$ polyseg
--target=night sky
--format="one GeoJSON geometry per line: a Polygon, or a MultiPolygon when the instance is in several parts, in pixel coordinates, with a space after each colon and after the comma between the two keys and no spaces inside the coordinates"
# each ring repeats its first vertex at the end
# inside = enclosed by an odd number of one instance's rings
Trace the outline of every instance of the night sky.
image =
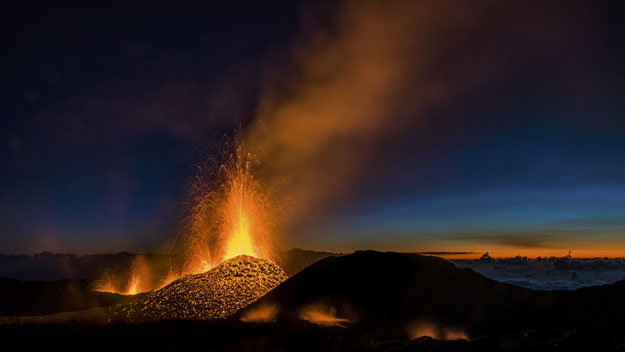
{"type": "MultiPolygon", "coordinates": [[[[343,251],[365,248],[412,251],[488,251],[508,254],[563,253],[625,255],[625,24],[620,1],[503,3],[497,6],[464,8],[434,9],[424,25],[423,44],[405,44],[416,37],[409,25],[422,22],[402,13],[408,24],[385,38],[361,38],[366,43],[400,43],[389,50],[393,59],[410,47],[401,66],[421,68],[388,73],[394,86],[364,93],[377,97],[384,91],[399,99],[386,98],[375,118],[363,118],[363,124],[336,123],[343,128],[319,148],[321,154],[303,153],[298,163],[317,166],[321,157],[329,165],[303,181],[307,188],[324,190],[289,228],[292,245],[299,247],[343,251]],[[463,25],[447,25],[460,18],[463,25]]],[[[312,81],[324,87],[354,86],[356,81],[347,78],[347,85],[326,84],[325,70],[299,57],[315,49],[316,32],[330,37],[318,52],[337,50],[336,60],[347,68],[367,61],[357,45],[351,45],[352,33],[341,26],[343,19],[356,18],[354,27],[371,20],[371,37],[384,23],[352,3],[343,8],[338,2],[310,1],[248,2],[220,1],[203,4],[146,2],[47,3],[26,1],[2,5],[2,54],[0,58],[0,141],[0,253],[68,252],[87,253],[148,250],[171,235],[188,180],[213,151],[222,137],[240,124],[246,128],[267,111],[284,112],[286,102],[310,85],[312,71],[322,73],[312,81]],[[277,85],[288,93],[271,94],[277,85]]],[[[269,166],[274,175],[289,172],[283,160],[269,166]]],[[[319,111],[331,114],[344,106],[330,103],[319,111]]],[[[358,111],[358,100],[349,94],[345,100],[358,111]]],[[[318,96],[342,97],[346,91],[326,92],[318,96]]],[[[267,126],[287,126],[266,115],[267,126]]],[[[397,64],[381,55],[381,66],[397,64]]],[[[268,150],[290,148],[271,142],[268,150]]],[[[395,16],[398,9],[375,16],[395,16]]]]}

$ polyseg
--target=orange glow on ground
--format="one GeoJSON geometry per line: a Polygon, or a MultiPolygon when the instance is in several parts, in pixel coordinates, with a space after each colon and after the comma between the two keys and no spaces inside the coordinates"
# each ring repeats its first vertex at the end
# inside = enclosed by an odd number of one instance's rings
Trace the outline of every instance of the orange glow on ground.
{"type": "Polygon", "coordinates": [[[434,323],[427,321],[418,321],[408,328],[408,333],[412,339],[416,339],[424,337],[428,337],[433,339],[456,340],[465,340],[470,341],[469,335],[464,330],[459,328],[445,327],[444,328],[434,323]]]}
{"type": "Polygon", "coordinates": [[[276,305],[267,304],[263,304],[259,306],[249,310],[244,313],[240,320],[244,322],[258,323],[269,322],[274,321],[276,316],[279,311],[279,307],[276,305]]]}
{"type": "Polygon", "coordinates": [[[408,329],[408,333],[409,333],[412,339],[415,339],[423,337],[429,337],[435,339],[439,339],[439,334],[438,327],[431,323],[425,322],[420,322],[415,324],[408,329]]]}
{"type": "Polygon", "coordinates": [[[301,319],[317,325],[326,326],[341,327],[345,327],[350,321],[349,319],[341,318],[336,316],[337,313],[335,308],[331,307],[321,304],[312,304],[302,308],[299,315],[301,319]]]}
{"type": "Polygon", "coordinates": [[[444,330],[444,336],[445,340],[463,340],[470,341],[468,334],[464,331],[460,329],[454,329],[448,328],[444,330]]]}

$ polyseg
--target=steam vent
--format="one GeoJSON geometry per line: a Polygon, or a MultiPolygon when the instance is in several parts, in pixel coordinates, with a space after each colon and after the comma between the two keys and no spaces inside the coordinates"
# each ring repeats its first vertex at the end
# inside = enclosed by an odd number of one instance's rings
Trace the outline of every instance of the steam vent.
{"type": "Polygon", "coordinates": [[[241,255],[224,262],[217,267],[204,273],[183,276],[159,290],[146,293],[133,302],[112,307],[108,313],[110,321],[125,321],[131,323],[149,322],[167,319],[221,319],[229,316],[252,303],[287,279],[287,276],[282,269],[270,261],[245,255],[241,255]]]}

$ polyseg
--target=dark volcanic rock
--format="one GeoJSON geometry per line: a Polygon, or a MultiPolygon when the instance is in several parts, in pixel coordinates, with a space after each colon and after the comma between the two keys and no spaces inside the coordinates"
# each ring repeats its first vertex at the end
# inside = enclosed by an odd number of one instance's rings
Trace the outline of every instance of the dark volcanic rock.
{"type": "Polygon", "coordinates": [[[243,255],[226,261],[210,271],[201,274],[187,275],[171,283],[160,290],[148,292],[134,302],[127,304],[114,306],[110,308],[109,314],[112,321],[120,320],[134,323],[174,319],[221,319],[229,316],[252,303],[287,279],[286,275],[282,269],[270,261],[243,255]]]}
{"type": "Polygon", "coordinates": [[[625,324],[622,317],[625,312],[625,280],[611,285],[567,291],[534,291],[493,281],[468,269],[461,269],[439,258],[408,254],[365,251],[345,256],[322,259],[295,275],[230,319],[194,320],[187,319],[224,317],[262,294],[256,289],[271,290],[263,282],[270,282],[274,274],[286,278],[272,263],[248,257],[235,258],[210,272],[184,277],[162,290],[148,293],[130,305],[119,305],[114,311],[121,320],[134,322],[181,318],[186,320],[169,320],[146,324],[95,324],[72,320],[61,324],[37,324],[16,320],[19,324],[0,326],[0,335],[6,345],[16,344],[27,350],[58,347],[68,350],[84,350],[85,345],[97,350],[196,350],[241,351],[269,350],[274,351],[357,351],[498,351],[623,350],[625,324]],[[471,341],[434,339],[427,337],[414,338],[409,325],[416,319],[427,319],[441,329],[456,327],[465,329],[471,341]],[[331,326],[311,324],[300,317],[301,308],[319,303],[332,308],[338,317],[350,319],[349,323],[331,326]],[[279,305],[279,314],[269,323],[244,323],[236,318],[264,304],[279,305]],[[126,317],[133,312],[132,321],[126,317]]]}

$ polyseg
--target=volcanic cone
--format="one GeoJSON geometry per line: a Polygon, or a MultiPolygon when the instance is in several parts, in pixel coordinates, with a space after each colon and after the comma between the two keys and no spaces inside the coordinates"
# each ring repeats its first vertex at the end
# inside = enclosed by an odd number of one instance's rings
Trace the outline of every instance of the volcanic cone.
{"type": "Polygon", "coordinates": [[[252,303],[287,279],[287,276],[282,269],[270,261],[245,255],[241,255],[223,262],[217,267],[205,273],[184,276],[174,281],[161,289],[146,293],[133,302],[112,307],[108,313],[110,321],[125,321],[133,323],[155,321],[169,319],[223,319],[252,303]]]}

